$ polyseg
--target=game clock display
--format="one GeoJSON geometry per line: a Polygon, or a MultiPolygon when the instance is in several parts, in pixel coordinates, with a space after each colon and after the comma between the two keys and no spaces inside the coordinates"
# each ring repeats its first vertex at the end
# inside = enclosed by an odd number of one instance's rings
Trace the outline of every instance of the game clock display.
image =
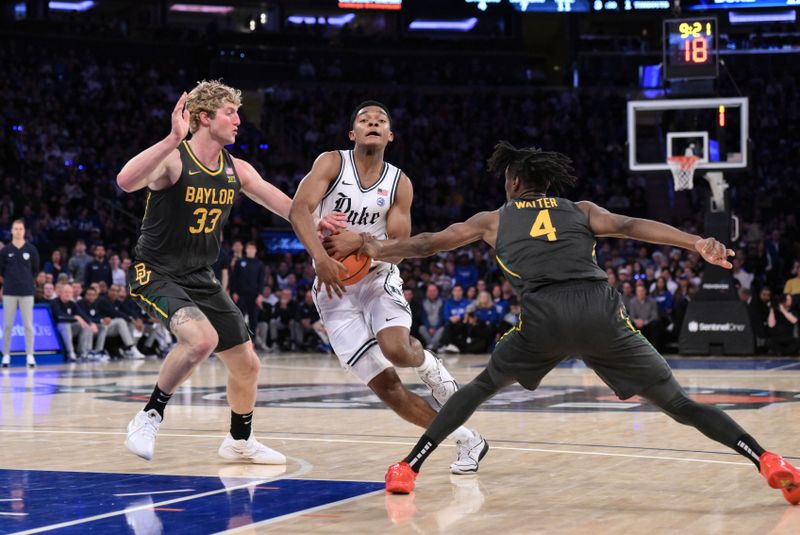
{"type": "Polygon", "coordinates": [[[664,71],[666,80],[685,79],[704,79],[717,77],[719,57],[718,53],[717,20],[714,16],[682,19],[669,19],[664,21],[664,71]]]}

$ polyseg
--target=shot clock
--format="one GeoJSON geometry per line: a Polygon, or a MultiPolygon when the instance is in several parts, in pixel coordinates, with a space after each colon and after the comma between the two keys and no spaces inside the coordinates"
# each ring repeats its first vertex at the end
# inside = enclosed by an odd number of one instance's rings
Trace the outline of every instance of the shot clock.
{"type": "Polygon", "coordinates": [[[716,78],[718,74],[718,26],[716,17],[699,17],[693,18],[664,20],[664,45],[663,49],[665,78],[668,80],[716,78]]]}

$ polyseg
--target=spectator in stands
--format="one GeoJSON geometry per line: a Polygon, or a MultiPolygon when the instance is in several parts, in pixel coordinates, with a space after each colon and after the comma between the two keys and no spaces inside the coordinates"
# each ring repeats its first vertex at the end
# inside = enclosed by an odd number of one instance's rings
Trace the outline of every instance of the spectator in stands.
{"type": "Polygon", "coordinates": [[[73,300],[72,285],[68,284],[60,284],[57,289],[58,297],[51,302],[52,314],[56,321],[57,329],[63,341],[67,359],[74,362],[79,358],[83,359],[87,358],[91,347],[93,335],[97,333],[98,329],[86,312],[73,300]],[[73,342],[74,336],[78,338],[77,356],[73,342]]]}
{"type": "Polygon", "coordinates": [[[235,261],[230,280],[230,289],[232,298],[248,321],[248,325],[251,332],[255,333],[258,321],[258,306],[256,302],[264,287],[264,279],[265,275],[263,262],[256,257],[257,249],[255,242],[249,241],[245,248],[245,256],[235,261]]]}
{"type": "Polygon", "coordinates": [[[768,317],[767,322],[768,327],[767,336],[767,344],[770,355],[793,356],[797,355],[800,348],[800,341],[795,333],[795,327],[798,323],[798,317],[791,312],[792,308],[792,296],[787,294],[781,294],[775,299],[770,300],[768,317]]]}
{"type": "Polygon", "coordinates": [[[411,312],[412,320],[410,331],[412,333],[419,333],[422,326],[422,304],[416,297],[414,290],[410,287],[406,286],[403,290],[404,298],[411,312]]]}
{"type": "Polygon", "coordinates": [[[421,312],[421,324],[418,331],[421,339],[427,349],[435,351],[439,348],[444,331],[445,319],[445,306],[439,294],[439,288],[434,284],[428,284],[424,300],[422,301],[421,312]]]}
{"type": "Polygon", "coordinates": [[[296,334],[293,337],[299,350],[308,350],[314,348],[325,353],[332,353],[332,348],[330,344],[329,338],[314,304],[312,291],[308,290],[304,292],[303,300],[297,308],[296,334]]]}
{"type": "Polygon", "coordinates": [[[52,299],[56,298],[55,287],[53,283],[44,283],[41,299],[36,303],[41,303],[48,304],[52,299]]]}
{"type": "Polygon", "coordinates": [[[106,250],[104,245],[97,243],[94,247],[94,258],[87,265],[85,269],[84,285],[88,288],[93,282],[105,282],[108,287],[113,283],[112,274],[112,269],[106,257],[106,250]]]}
{"type": "Polygon", "coordinates": [[[501,317],[498,313],[491,296],[486,290],[480,292],[474,305],[474,312],[478,321],[485,323],[489,330],[492,339],[493,341],[498,330],[501,317]]]}
{"type": "Polygon", "coordinates": [[[461,331],[460,327],[466,312],[467,308],[471,303],[464,295],[463,287],[456,283],[451,290],[451,297],[444,304],[445,327],[442,339],[442,351],[451,352],[459,352],[458,346],[455,342],[457,337],[461,331]]]}
{"type": "MultiPolygon", "coordinates": [[[[93,287],[88,287],[81,304],[98,326],[99,331],[94,349],[95,355],[100,356],[109,354],[106,342],[108,337],[119,337],[122,343],[122,357],[130,359],[144,359],[145,357],[136,347],[128,322],[128,317],[115,307],[109,299],[104,296],[98,296],[97,290],[93,287]]],[[[111,286],[119,289],[118,285],[111,286]]]]}
{"type": "Polygon", "coordinates": [[[10,367],[10,353],[13,323],[18,308],[23,322],[27,365],[35,368],[34,345],[33,312],[35,289],[34,276],[39,273],[39,254],[37,248],[25,239],[26,230],[23,220],[14,220],[11,226],[12,239],[0,252],[0,276],[3,284],[2,301],[4,312],[2,367],[10,367]]]}
{"type": "Polygon", "coordinates": [[[121,260],[118,254],[112,254],[108,261],[111,269],[111,284],[114,285],[127,286],[127,279],[126,270],[121,267],[121,260]]]}
{"type": "Polygon", "coordinates": [[[455,267],[455,277],[454,275],[455,284],[459,285],[467,289],[473,286],[477,283],[479,276],[477,268],[471,259],[469,254],[461,253],[458,257],[457,265],[455,267]]]}
{"type": "Polygon", "coordinates": [[[768,321],[771,308],[772,294],[770,288],[765,286],[760,290],[757,298],[751,298],[748,306],[749,314],[755,338],[756,353],[761,354],[767,351],[768,321]]]}
{"type": "Polygon", "coordinates": [[[637,284],[635,298],[631,300],[628,306],[628,312],[633,325],[642,332],[642,333],[657,350],[661,351],[663,344],[662,324],[659,318],[658,307],[656,301],[648,295],[644,282],[637,284]]]}
{"type": "Polygon", "coordinates": [[[54,279],[57,279],[60,274],[65,271],[65,267],[63,264],[62,248],[55,248],[51,253],[51,259],[44,264],[43,271],[52,274],[54,279]]]}
{"type": "Polygon", "coordinates": [[[462,321],[452,326],[449,334],[451,338],[451,343],[457,347],[459,353],[486,353],[494,339],[493,329],[486,322],[479,320],[474,310],[471,309],[466,312],[462,321]]]}
{"type": "Polygon", "coordinates": [[[273,293],[270,285],[266,284],[256,302],[259,307],[258,322],[257,327],[255,344],[258,349],[270,349],[276,343],[276,339],[270,339],[270,323],[273,317],[273,313],[274,309],[279,302],[278,296],[273,293]]]}
{"type": "Polygon", "coordinates": [[[632,283],[627,280],[621,284],[621,290],[622,302],[626,309],[630,310],[630,303],[635,297],[632,283]]]}
{"type": "Polygon", "coordinates": [[[72,255],[68,261],[68,267],[72,280],[77,281],[85,281],[86,266],[93,260],[86,252],[86,242],[82,239],[78,239],[75,244],[72,255]]]}
{"type": "Polygon", "coordinates": [[[287,351],[294,350],[291,336],[293,323],[296,322],[297,312],[297,304],[293,299],[292,291],[288,288],[285,288],[280,291],[280,296],[279,301],[273,309],[272,317],[270,320],[270,336],[273,344],[271,348],[272,351],[287,351]]]}

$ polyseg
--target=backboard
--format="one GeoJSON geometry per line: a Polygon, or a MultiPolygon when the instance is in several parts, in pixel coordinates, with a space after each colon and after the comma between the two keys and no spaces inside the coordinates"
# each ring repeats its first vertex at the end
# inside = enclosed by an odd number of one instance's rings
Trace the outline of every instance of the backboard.
{"type": "Polygon", "coordinates": [[[694,155],[700,158],[697,169],[716,170],[727,170],[744,169],[748,166],[748,142],[749,131],[748,98],[711,98],[628,101],[628,128],[629,170],[634,171],[669,171],[668,156],[694,155]]]}

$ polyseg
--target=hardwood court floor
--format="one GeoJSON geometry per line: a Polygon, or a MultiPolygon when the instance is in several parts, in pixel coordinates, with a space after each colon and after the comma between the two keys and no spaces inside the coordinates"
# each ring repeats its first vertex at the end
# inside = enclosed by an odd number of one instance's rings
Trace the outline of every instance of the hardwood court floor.
{"type": "MultiPolygon", "coordinates": [[[[123,446],[126,423],[150,395],[160,362],[151,360],[41,367],[33,371],[17,368],[0,373],[0,533],[42,531],[58,526],[57,533],[211,533],[231,529],[238,533],[276,533],[639,534],[800,534],[800,508],[787,505],[778,491],[771,490],[747,460],[636,401],[620,402],[579,362],[556,369],[533,394],[514,387],[500,394],[474,415],[468,425],[479,430],[492,445],[477,476],[451,476],[447,470],[456,450],[450,444],[442,445],[426,464],[413,495],[385,496],[382,481],[387,466],[404,456],[422,432],[384,408],[368,390],[344,373],[333,356],[291,354],[264,355],[255,425],[259,439],[290,457],[286,469],[227,463],[215,453],[228,426],[224,367],[212,358],[172,398],[158,438],[155,459],[148,463],[130,454],[123,446]]],[[[722,406],[764,446],[797,460],[800,453],[800,361],[744,359],[675,360],[676,376],[696,398],[722,406]]],[[[448,368],[465,383],[482,369],[486,356],[446,357],[448,368]]],[[[412,371],[400,374],[420,394],[427,393],[412,371]]]]}

